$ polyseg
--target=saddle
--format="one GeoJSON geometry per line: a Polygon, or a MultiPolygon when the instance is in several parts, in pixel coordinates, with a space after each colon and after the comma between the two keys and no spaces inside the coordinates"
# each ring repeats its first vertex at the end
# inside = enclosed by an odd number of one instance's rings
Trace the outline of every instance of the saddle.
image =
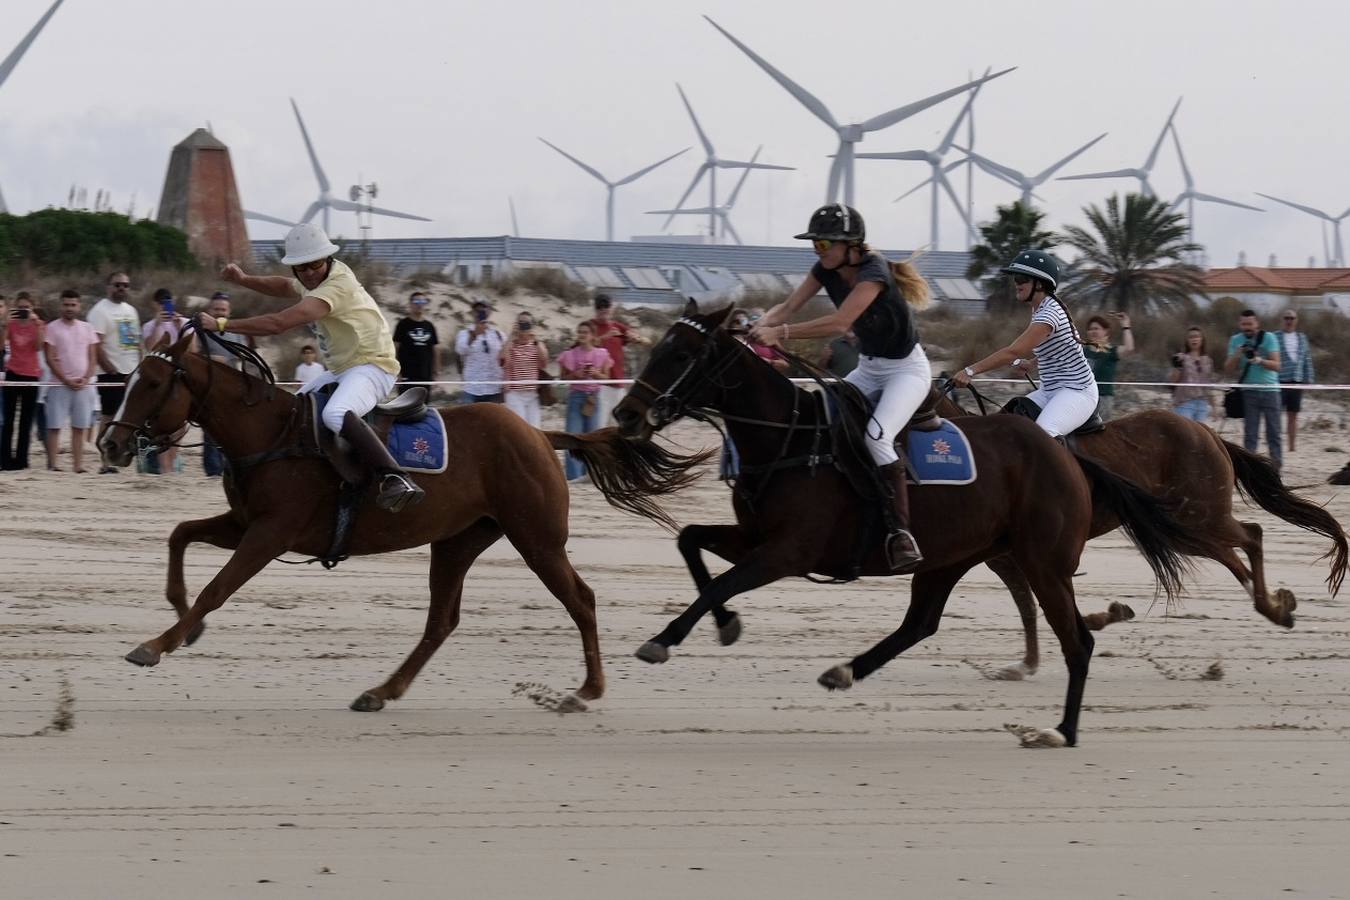
{"type": "MultiPolygon", "coordinates": [[[[826,406],[835,465],[863,498],[879,501],[875,464],[866,448],[866,433],[871,424],[872,413],[882,393],[878,390],[865,395],[852,384],[844,383],[826,385],[826,406]]],[[[895,442],[898,457],[905,462],[910,482],[917,482],[906,452],[907,436],[911,430],[925,432],[940,430],[944,422],[934,409],[939,396],[930,395],[898,435],[895,442]]]]}
{"type": "MultiPolygon", "coordinates": [[[[1040,406],[1025,396],[1019,396],[1010,401],[1001,408],[1000,413],[1024,416],[1034,421],[1038,418],[1042,411],[1040,406]]],[[[1105,422],[1095,410],[1084,424],[1072,432],[1069,436],[1081,436],[1100,432],[1105,429],[1105,422]]]]}
{"type": "MultiPolygon", "coordinates": [[[[306,421],[300,432],[312,443],[315,454],[327,459],[346,485],[363,486],[367,478],[366,469],[347,442],[324,426],[321,419],[322,409],[332,391],[323,390],[304,395],[308,400],[303,406],[303,415],[306,421]]],[[[390,402],[376,405],[371,411],[372,427],[382,440],[387,439],[389,431],[394,424],[411,424],[421,422],[428,413],[427,401],[428,395],[427,388],[412,387],[390,402]]]]}

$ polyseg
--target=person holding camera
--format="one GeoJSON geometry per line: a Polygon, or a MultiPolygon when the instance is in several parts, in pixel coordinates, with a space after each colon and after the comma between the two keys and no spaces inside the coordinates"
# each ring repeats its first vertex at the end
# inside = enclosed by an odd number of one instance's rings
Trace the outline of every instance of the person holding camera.
{"type": "Polygon", "coordinates": [[[40,379],[41,369],[39,354],[45,339],[43,322],[37,317],[29,293],[21,290],[16,296],[13,309],[7,314],[5,334],[8,350],[4,365],[5,379],[3,387],[3,424],[0,428],[0,466],[4,470],[20,470],[28,468],[28,455],[38,392],[36,384],[40,379]],[[17,428],[17,441],[13,435],[17,428]]]}
{"type": "Polygon", "coordinates": [[[1119,360],[1135,351],[1130,317],[1125,312],[1114,312],[1109,315],[1121,323],[1122,345],[1111,344],[1111,324],[1109,319],[1101,315],[1093,315],[1088,321],[1086,328],[1087,343],[1082,348],[1098,386],[1098,401],[1096,412],[1105,421],[1112,417],[1114,410],[1114,390],[1119,360]]]}
{"type": "Polygon", "coordinates": [[[1172,354],[1169,379],[1179,386],[1173,390],[1173,411],[1183,417],[1203,424],[1207,422],[1211,414],[1210,392],[1208,388],[1193,386],[1212,383],[1214,378],[1213,360],[1207,353],[1205,335],[1199,327],[1193,326],[1187,330],[1182,351],[1172,354]]]}
{"type": "MultiPolygon", "coordinates": [[[[581,322],[576,329],[577,344],[561,353],[558,359],[561,379],[572,381],[568,396],[565,428],[568,433],[579,434],[597,430],[604,424],[600,414],[599,394],[602,386],[593,379],[605,380],[610,377],[613,362],[607,350],[596,345],[595,332],[590,322],[581,322]]],[[[577,481],[585,475],[585,467],[569,453],[565,457],[565,471],[568,481],[577,481]]]]}
{"type": "Polygon", "coordinates": [[[472,302],[473,325],[459,331],[455,340],[455,349],[465,384],[460,399],[460,403],[503,402],[503,371],[500,361],[500,355],[506,343],[501,333],[490,321],[491,307],[482,299],[472,302]]]}
{"type": "Polygon", "coordinates": [[[1242,312],[1239,319],[1239,332],[1230,338],[1224,369],[1229,374],[1238,373],[1237,382],[1242,388],[1244,419],[1244,447],[1250,452],[1258,452],[1260,423],[1265,422],[1266,440],[1270,459],[1278,471],[1282,464],[1279,374],[1281,368],[1279,342],[1274,334],[1261,329],[1257,315],[1251,308],[1242,312]]]}
{"type": "Polygon", "coordinates": [[[534,321],[530,313],[523,311],[517,316],[515,328],[506,347],[500,353],[499,360],[504,370],[505,404],[533,427],[540,428],[541,416],[538,380],[549,359],[547,348],[537,339],[533,331],[534,321]]]}

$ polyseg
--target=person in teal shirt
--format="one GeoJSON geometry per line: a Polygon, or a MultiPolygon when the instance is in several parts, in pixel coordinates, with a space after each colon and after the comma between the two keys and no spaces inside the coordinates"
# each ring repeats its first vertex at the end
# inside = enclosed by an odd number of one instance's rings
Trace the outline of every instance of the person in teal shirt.
{"type": "Polygon", "coordinates": [[[1238,322],[1239,332],[1230,338],[1227,358],[1224,365],[1225,372],[1237,375],[1238,384],[1243,385],[1244,413],[1244,447],[1251,452],[1258,452],[1260,423],[1265,422],[1267,447],[1270,459],[1278,470],[1282,465],[1279,378],[1281,365],[1278,339],[1275,334],[1262,330],[1256,313],[1249,309],[1242,311],[1238,322]]]}

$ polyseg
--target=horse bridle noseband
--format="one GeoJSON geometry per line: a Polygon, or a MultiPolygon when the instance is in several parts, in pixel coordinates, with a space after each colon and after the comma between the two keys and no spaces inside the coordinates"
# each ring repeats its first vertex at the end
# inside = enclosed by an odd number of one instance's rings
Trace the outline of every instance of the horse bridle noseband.
{"type": "Polygon", "coordinates": [[[674,324],[684,325],[703,335],[705,339],[698,353],[694,355],[681,373],[662,391],[641,378],[636,378],[634,384],[652,395],[645,416],[646,420],[655,430],[659,430],[684,415],[692,415],[697,418],[706,418],[707,412],[702,407],[688,407],[688,398],[707,383],[723,394],[731,387],[719,379],[736,360],[736,355],[733,351],[711,365],[708,371],[701,371],[708,365],[716,348],[715,336],[721,327],[710,329],[707,324],[684,316],[674,324]],[[683,397],[676,395],[676,390],[696,372],[697,376],[683,397]]]}
{"type": "MultiPolygon", "coordinates": [[[[150,450],[157,453],[169,448],[179,446],[171,433],[155,433],[150,419],[161,410],[172,394],[176,383],[182,381],[185,387],[186,369],[168,353],[157,351],[150,351],[146,355],[132,375],[150,360],[157,359],[168,363],[172,369],[171,377],[163,385],[162,393],[149,408],[144,422],[139,425],[119,419],[111,419],[108,424],[109,428],[120,426],[128,429],[134,439],[144,440],[150,450]]],[[[197,399],[188,389],[191,401],[186,422],[196,424],[197,399]]],[[[129,376],[126,388],[129,389],[132,378],[129,376]]]]}

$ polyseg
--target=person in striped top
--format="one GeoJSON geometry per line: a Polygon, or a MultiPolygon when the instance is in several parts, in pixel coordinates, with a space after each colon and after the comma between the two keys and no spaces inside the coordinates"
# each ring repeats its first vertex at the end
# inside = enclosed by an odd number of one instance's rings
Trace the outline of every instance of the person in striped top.
{"type": "Polygon", "coordinates": [[[541,424],[541,416],[537,382],[543,369],[547,366],[549,359],[547,348],[535,337],[533,330],[533,317],[527,312],[522,311],[519,315],[509,341],[500,352],[499,360],[503,368],[506,405],[534,427],[539,428],[541,424]]]}
{"type": "Polygon", "coordinates": [[[1026,397],[1042,410],[1035,421],[1052,437],[1061,438],[1085,424],[1097,408],[1099,398],[1096,382],[1073,323],[1062,304],[1054,294],[1060,275],[1058,262],[1047,252],[1042,250],[1023,250],[1002,272],[1012,275],[1018,300],[1032,306],[1031,320],[1026,330],[1008,346],[963,369],[951,379],[956,386],[965,388],[976,375],[1010,365],[1026,372],[1028,357],[1033,356],[1041,377],[1041,386],[1026,397]]]}

